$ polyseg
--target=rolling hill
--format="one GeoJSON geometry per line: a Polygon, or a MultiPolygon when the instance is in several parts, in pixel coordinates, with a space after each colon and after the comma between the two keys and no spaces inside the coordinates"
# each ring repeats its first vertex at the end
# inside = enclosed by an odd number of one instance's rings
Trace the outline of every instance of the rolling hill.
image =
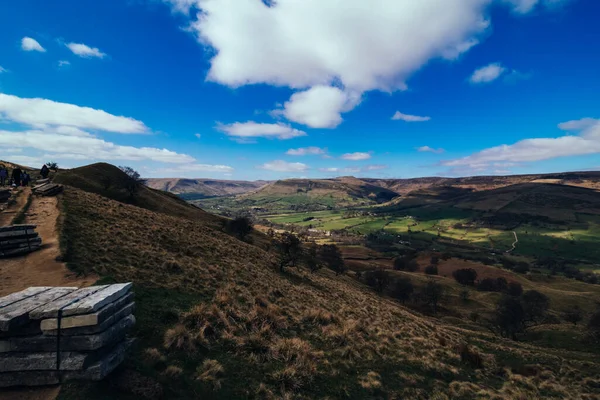
{"type": "Polygon", "coordinates": [[[165,178],[152,178],[147,180],[147,186],[154,189],[165,191],[178,195],[187,200],[193,200],[212,197],[235,195],[241,194],[256,190],[270,183],[269,181],[244,181],[226,180],[204,179],[165,178]]]}
{"type": "Polygon", "coordinates": [[[314,274],[300,268],[278,273],[275,254],[227,235],[204,219],[182,211],[184,206],[169,195],[148,188],[133,205],[116,200],[122,195],[113,188],[105,189],[95,180],[99,176],[117,176],[117,169],[104,163],[63,173],[61,179],[67,186],[61,200],[64,221],[61,226],[61,243],[68,266],[79,273],[94,272],[102,276],[101,282],[133,281],[137,304],[135,333],[140,343],[123,367],[103,383],[65,383],[60,394],[62,399],[139,398],[258,398],[263,399],[362,398],[595,398],[600,380],[600,364],[593,354],[546,348],[500,339],[493,334],[457,326],[410,311],[394,300],[380,296],[349,275],[336,276],[332,271],[322,270],[314,274]],[[165,202],[157,209],[157,200],[165,202]]]}

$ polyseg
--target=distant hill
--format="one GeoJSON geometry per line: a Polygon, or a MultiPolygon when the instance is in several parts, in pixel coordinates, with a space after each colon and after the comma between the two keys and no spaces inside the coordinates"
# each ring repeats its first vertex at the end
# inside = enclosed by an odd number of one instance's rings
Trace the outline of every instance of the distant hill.
{"type": "Polygon", "coordinates": [[[280,180],[269,184],[258,190],[235,198],[235,202],[241,206],[252,207],[269,211],[294,210],[298,211],[317,210],[356,206],[364,206],[388,202],[399,195],[395,192],[353,177],[341,177],[333,179],[296,179],[280,180]]]}
{"type": "Polygon", "coordinates": [[[59,171],[54,179],[55,182],[75,187],[90,192],[95,193],[114,200],[130,204],[156,212],[197,221],[202,221],[213,224],[220,224],[222,219],[182,200],[177,196],[164,191],[156,190],[145,186],[141,187],[133,200],[120,184],[125,175],[119,168],[107,163],[98,163],[74,169],[59,171]]]}
{"type": "Polygon", "coordinates": [[[270,183],[270,181],[245,181],[227,180],[205,179],[165,178],[152,178],[147,180],[147,186],[154,189],[165,191],[176,194],[187,200],[194,200],[203,198],[243,194],[260,188],[270,183]]]}
{"type": "Polygon", "coordinates": [[[515,175],[499,176],[479,176],[454,178],[434,177],[430,177],[407,179],[383,179],[363,178],[362,180],[368,183],[390,189],[401,195],[407,194],[413,191],[433,187],[455,187],[471,189],[478,191],[488,190],[523,183],[550,183],[590,188],[596,189],[600,189],[600,172],[592,171],[586,171],[582,172],[572,172],[545,174],[515,175]]]}

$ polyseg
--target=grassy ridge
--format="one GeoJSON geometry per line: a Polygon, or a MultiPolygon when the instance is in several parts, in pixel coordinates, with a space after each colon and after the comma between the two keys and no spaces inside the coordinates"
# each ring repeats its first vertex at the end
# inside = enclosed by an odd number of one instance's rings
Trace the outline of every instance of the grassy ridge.
{"type": "Polygon", "coordinates": [[[60,395],[64,398],[125,398],[163,396],[167,398],[424,398],[540,398],[574,398],[595,395],[600,378],[600,365],[587,355],[504,341],[484,332],[468,331],[414,314],[393,301],[380,297],[350,277],[336,277],[327,270],[314,274],[294,270],[280,275],[272,263],[273,255],[253,246],[236,240],[201,222],[147,210],[69,187],[63,197],[64,219],[62,236],[66,238],[69,265],[80,271],[95,271],[109,280],[134,282],[139,307],[136,334],[141,341],[138,348],[119,372],[102,384],[76,383],[65,385],[60,395]],[[461,360],[459,348],[466,341],[484,362],[484,369],[477,369],[461,360]]]}

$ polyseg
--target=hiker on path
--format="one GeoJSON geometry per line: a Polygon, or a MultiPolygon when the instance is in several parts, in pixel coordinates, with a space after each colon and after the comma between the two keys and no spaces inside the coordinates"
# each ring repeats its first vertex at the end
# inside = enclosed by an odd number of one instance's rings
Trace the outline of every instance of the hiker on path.
{"type": "Polygon", "coordinates": [[[23,172],[21,178],[21,182],[23,187],[24,187],[28,186],[30,181],[30,177],[28,173],[27,172],[23,172]]]}
{"type": "Polygon", "coordinates": [[[12,177],[13,181],[16,186],[20,186],[21,180],[22,171],[21,169],[17,167],[12,170],[12,177]]]}
{"type": "Polygon", "coordinates": [[[49,173],[49,169],[45,163],[41,169],[40,174],[45,180],[47,178],[49,173]]]}
{"type": "Polygon", "coordinates": [[[6,181],[8,178],[8,170],[6,169],[7,168],[3,166],[1,167],[0,168],[0,184],[1,186],[5,186],[6,181]]]}

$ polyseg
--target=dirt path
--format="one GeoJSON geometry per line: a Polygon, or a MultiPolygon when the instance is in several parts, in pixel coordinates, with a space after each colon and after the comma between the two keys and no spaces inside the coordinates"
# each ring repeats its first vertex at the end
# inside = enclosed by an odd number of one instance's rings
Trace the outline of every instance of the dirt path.
{"type": "Polygon", "coordinates": [[[0,296],[4,296],[13,292],[19,291],[31,286],[75,286],[79,287],[92,285],[98,278],[94,276],[78,277],[69,271],[64,263],[55,260],[60,254],[56,227],[59,214],[57,197],[34,197],[26,217],[26,223],[36,224],[38,233],[42,239],[42,249],[24,256],[0,260],[0,296]]]}
{"type": "MultiPolygon", "coordinates": [[[[78,287],[89,286],[97,280],[97,276],[78,277],[67,269],[65,264],[55,260],[60,255],[57,231],[57,224],[59,213],[57,197],[34,197],[27,213],[25,223],[37,224],[37,231],[42,239],[43,244],[40,250],[25,256],[0,260],[0,297],[33,286],[74,286],[78,287]]],[[[57,398],[61,386],[51,386],[53,387],[29,388],[24,388],[4,390],[0,394],[0,400],[49,400],[57,398]]],[[[29,192],[20,194],[19,201],[24,204],[29,192]]]]}
{"type": "Polygon", "coordinates": [[[516,248],[516,246],[518,243],[519,242],[518,237],[516,233],[516,231],[513,231],[514,236],[515,240],[512,245],[512,247],[511,249],[506,251],[506,253],[510,253],[514,251],[516,248]]]}
{"type": "MultiPolygon", "coordinates": [[[[0,212],[0,226],[9,225],[18,212],[23,208],[31,191],[29,187],[16,189],[19,191],[17,196],[16,203],[7,207],[0,212]]],[[[5,204],[1,206],[6,206],[5,204]]]]}

